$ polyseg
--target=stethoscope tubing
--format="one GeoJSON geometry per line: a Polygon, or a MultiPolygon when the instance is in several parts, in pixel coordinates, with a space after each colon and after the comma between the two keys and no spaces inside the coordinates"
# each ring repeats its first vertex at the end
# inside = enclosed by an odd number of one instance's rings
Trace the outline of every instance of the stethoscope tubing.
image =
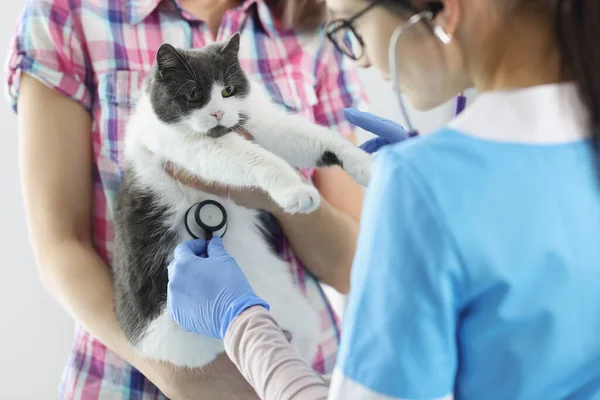
{"type": "MultiPolygon", "coordinates": [[[[419,135],[418,131],[413,126],[401,92],[397,64],[397,47],[399,40],[405,31],[423,20],[429,20],[433,18],[433,11],[427,10],[414,15],[403,24],[398,26],[394,32],[391,39],[388,51],[388,59],[393,80],[397,101],[400,107],[405,121],[407,125],[409,137],[414,137],[419,135]]],[[[463,92],[456,99],[454,114],[455,117],[462,113],[466,107],[467,103],[467,99],[463,92]]]]}

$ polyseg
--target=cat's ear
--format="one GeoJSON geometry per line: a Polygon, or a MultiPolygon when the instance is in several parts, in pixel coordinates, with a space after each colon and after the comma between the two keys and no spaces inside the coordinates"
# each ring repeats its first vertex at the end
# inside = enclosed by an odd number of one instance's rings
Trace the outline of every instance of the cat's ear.
{"type": "Polygon", "coordinates": [[[157,52],[156,59],[157,67],[159,72],[162,77],[168,69],[170,69],[180,65],[182,61],[182,58],[176,48],[169,44],[165,43],[160,46],[157,52]]]}
{"type": "Polygon", "coordinates": [[[237,57],[239,52],[240,44],[240,33],[236,32],[229,40],[224,46],[221,51],[222,54],[226,54],[231,55],[237,57]]]}

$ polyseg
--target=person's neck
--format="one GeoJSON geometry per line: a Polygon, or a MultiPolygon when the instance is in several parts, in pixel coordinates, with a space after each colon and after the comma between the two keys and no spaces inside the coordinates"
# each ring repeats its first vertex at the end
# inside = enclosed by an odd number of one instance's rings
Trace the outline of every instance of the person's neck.
{"type": "Polygon", "coordinates": [[[541,26],[530,23],[522,25],[518,30],[515,26],[505,30],[505,34],[496,41],[497,45],[489,49],[487,57],[475,68],[474,79],[475,86],[479,92],[516,89],[548,84],[558,83],[563,81],[561,69],[561,55],[548,25],[541,26]]]}
{"type": "Polygon", "coordinates": [[[208,26],[214,38],[216,38],[224,13],[228,10],[239,6],[242,2],[242,0],[180,0],[181,7],[195,17],[205,22],[208,26]]]}

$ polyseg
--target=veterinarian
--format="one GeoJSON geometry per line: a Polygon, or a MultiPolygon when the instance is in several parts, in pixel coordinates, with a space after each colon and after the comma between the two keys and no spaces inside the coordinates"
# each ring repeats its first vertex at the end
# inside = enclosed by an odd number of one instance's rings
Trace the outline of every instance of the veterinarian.
{"type": "Polygon", "coordinates": [[[227,353],[262,398],[271,400],[362,399],[600,399],[600,98],[600,3],[596,0],[491,0],[393,1],[326,0],[333,19],[328,28],[340,49],[350,57],[371,63],[393,79],[416,107],[426,110],[441,104],[472,86],[481,94],[458,118],[436,132],[386,147],[375,156],[372,178],[365,201],[340,354],[330,389],[294,352],[261,299],[257,297],[219,239],[182,243],[169,270],[169,305],[172,317],[187,330],[224,339],[227,353]]]}
{"type": "MultiPolygon", "coordinates": [[[[11,44],[6,72],[8,98],[19,114],[20,158],[25,204],[32,242],[41,276],[48,290],[77,322],[75,340],[62,377],[60,399],[179,399],[184,398],[257,400],[256,393],[224,354],[209,371],[187,371],[137,356],[115,320],[111,268],[114,247],[113,224],[114,205],[123,167],[125,126],[160,45],[164,42],[183,48],[198,48],[217,40],[224,40],[240,30],[242,43],[241,62],[252,77],[263,83],[277,104],[327,126],[350,138],[354,127],[343,116],[345,107],[361,107],[364,97],[354,64],[337,51],[318,27],[324,19],[325,5],[315,0],[28,0],[11,44]]],[[[273,224],[280,252],[300,292],[307,297],[321,317],[321,347],[313,368],[326,374],[333,370],[338,348],[339,327],[318,279],[344,293],[349,287],[349,277],[357,236],[363,189],[338,169],[316,171],[312,177],[324,200],[318,211],[310,215],[288,216],[274,209],[279,224],[273,224]]]]}

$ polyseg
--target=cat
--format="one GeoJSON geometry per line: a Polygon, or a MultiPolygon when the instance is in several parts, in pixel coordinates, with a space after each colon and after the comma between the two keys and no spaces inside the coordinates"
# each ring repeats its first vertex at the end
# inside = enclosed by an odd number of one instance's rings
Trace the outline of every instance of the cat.
{"type": "Polygon", "coordinates": [[[319,207],[319,191],[302,179],[295,168],[340,165],[359,183],[367,185],[370,172],[370,156],[330,130],[288,113],[271,101],[261,86],[250,81],[238,60],[240,38],[237,32],[228,41],[218,42],[196,50],[177,49],[167,43],[161,46],[127,126],[125,142],[125,166],[115,206],[115,249],[114,272],[116,317],[130,343],[140,355],[185,367],[203,367],[225,350],[222,341],[187,332],[174,323],[166,309],[167,267],[177,244],[192,238],[184,223],[186,211],[195,204],[208,199],[217,201],[224,206],[228,215],[227,231],[223,238],[226,249],[238,262],[257,294],[266,300],[281,327],[291,334],[291,343],[308,363],[312,362],[317,350],[320,335],[319,316],[295,287],[287,264],[275,254],[259,211],[245,208],[226,198],[221,198],[181,184],[165,172],[164,165],[167,161],[210,182],[240,187],[264,189],[286,213],[308,213],[319,207]],[[251,140],[236,133],[241,127],[251,134],[251,140]]]}

